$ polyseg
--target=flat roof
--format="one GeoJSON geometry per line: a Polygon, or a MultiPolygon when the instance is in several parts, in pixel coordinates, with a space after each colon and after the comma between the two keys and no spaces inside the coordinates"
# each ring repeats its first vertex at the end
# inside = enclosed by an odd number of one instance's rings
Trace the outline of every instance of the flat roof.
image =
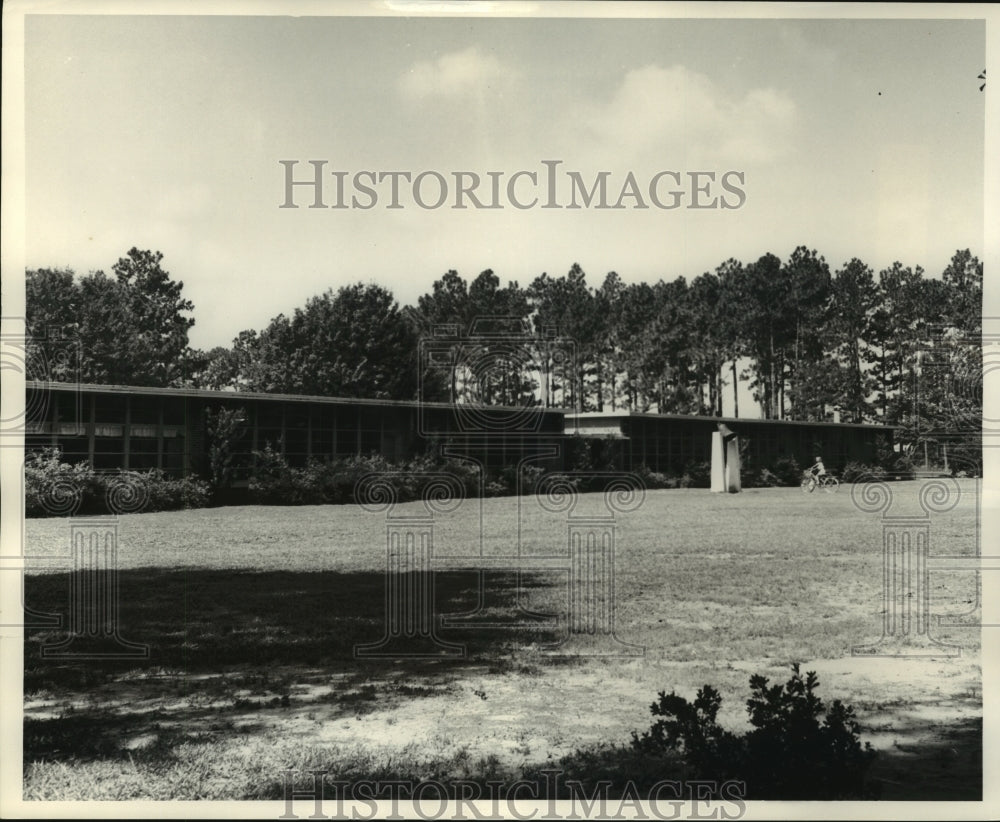
{"type": "Polygon", "coordinates": [[[397,400],[275,393],[232,391],[190,388],[175,388],[54,382],[25,380],[26,389],[43,390],[78,391],[82,393],[99,393],[211,399],[226,399],[252,401],[275,401],[299,403],[316,403],[334,405],[365,405],[398,408],[424,407],[445,409],[472,408],[502,412],[524,412],[529,409],[542,413],[563,415],[567,426],[578,420],[610,421],[614,420],[639,419],[693,421],[741,425],[746,424],[770,424],[804,426],[831,426],[852,428],[892,430],[896,427],[872,423],[843,423],[704,416],[700,415],[666,414],[623,411],[601,412],[575,412],[557,408],[545,408],[541,406],[479,406],[462,403],[424,402],[417,400],[397,400]]]}
{"type": "Polygon", "coordinates": [[[838,423],[822,421],[783,420],[767,419],[724,417],[693,415],[615,411],[611,412],[565,412],[567,427],[571,421],[583,420],[640,419],[699,421],[710,423],[724,423],[728,425],[761,424],[795,425],[800,426],[830,426],[869,429],[893,430],[897,427],[871,423],[838,423]]]}
{"type": "Polygon", "coordinates": [[[45,390],[78,391],[82,393],[97,393],[214,399],[226,399],[252,401],[275,401],[340,405],[368,405],[401,408],[425,407],[447,409],[462,409],[471,408],[504,412],[523,412],[536,409],[539,413],[563,413],[562,409],[533,406],[514,407],[504,406],[484,406],[462,403],[426,402],[415,400],[396,400],[276,393],[234,391],[188,388],[172,388],[52,382],[25,380],[26,389],[45,390]]]}

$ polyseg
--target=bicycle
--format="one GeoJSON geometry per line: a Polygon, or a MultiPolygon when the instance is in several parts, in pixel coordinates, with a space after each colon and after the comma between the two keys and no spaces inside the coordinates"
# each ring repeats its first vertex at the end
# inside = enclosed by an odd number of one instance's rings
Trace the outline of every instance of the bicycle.
{"type": "Polygon", "coordinates": [[[807,471],[801,482],[801,490],[806,493],[812,493],[818,486],[828,493],[835,493],[839,487],[839,479],[828,473],[817,478],[807,471]]]}

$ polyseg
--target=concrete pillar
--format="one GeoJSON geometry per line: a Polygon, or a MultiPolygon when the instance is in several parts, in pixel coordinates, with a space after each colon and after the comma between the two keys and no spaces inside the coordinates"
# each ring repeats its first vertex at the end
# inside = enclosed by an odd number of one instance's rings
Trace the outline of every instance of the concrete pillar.
{"type": "Polygon", "coordinates": [[[711,492],[723,493],[726,489],[725,454],[723,436],[719,431],[712,433],[711,481],[711,492]]]}
{"type": "Polygon", "coordinates": [[[741,490],[741,467],[739,451],[739,442],[738,437],[733,437],[726,442],[725,472],[725,484],[727,493],[739,493],[741,490]]]}

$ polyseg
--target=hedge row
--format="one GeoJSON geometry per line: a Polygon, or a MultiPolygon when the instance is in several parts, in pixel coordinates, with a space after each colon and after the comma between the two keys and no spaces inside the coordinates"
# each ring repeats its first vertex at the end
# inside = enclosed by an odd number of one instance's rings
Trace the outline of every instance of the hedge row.
{"type": "Polygon", "coordinates": [[[519,482],[514,466],[487,473],[481,487],[479,470],[472,463],[456,460],[437,462],[428,457],[420,457],[404,463],[394,463],[381,456],[360,456],[331,461],[311,461],[303,468],[290,467],[283,456],[269,446],[263,451],[255,452],[256,462],[249,484],[250,499],[260,504],[295,505],[341,503],[378,504],[385,502],[405,502],[430,497],[447,498],[489,496],[503,496],[533,489],[545,470],[534,465],[522,468],[519,482]]]}
{"type": "Polygon", "coordinates": [[[155,469],[144,472],[120,470],[112,474],[97,473],[87,462],[71,465],[63,462],[59,448],[48,448],[28,455],[25,465],[25,515],[32,517],[135,513],[205,507],[211,502],[211,490],[208,483],[193,477],[174,479],[155,469]]]}
{"type": "MultiPolygon", "coordinates": [[[[793,457],[780,457],[770,467],[756,468],[745,463],[741,471],[741,484],[743,488],[797,487],[803,478],[804,470],[793,457]]],[[[894,479],[912,479],[915,475],[911,459],[905,455],[897,455],[882,465],[849,462],[837,476],[841,481],[847,483],[879,481],[894,479]]],[[[643,465],[636,472],[642,479],[646,487],[651,489],[706,488],[710,486],[710,464],[706,462],[689,464],[681,474],[656,472],[643,465]]]]}
{"type": "MultiPolygon", "coordinates": [[[[361,456],[332,461],[311,461],[303,468],[291,468],[280,453],[269,447],[255,454],[255,463],[249,483],[249,498],[255,503],[277,505],[404,502],[430,497],[446,498],[455,497],[498,496],[534,491],[546,472],[538,466],[521,467],[520,473],[512,466],[489,472],[481,484],[479,470],[471,463],[455,460],[439,462],[425,456],[403,463],[394,463],[381,456],[361,456]]],[[[134,513],[204,507],[220,499],[209,482],[193,477],[174,479],[155,469],[144,472],[120,470],[112,474],[97,473],[88,463],[64,464],[58,447],[30,453],[25,466],[25,510],[28,517],[134,513]]],[[[706,462],[690,463],[680,475],[660,473],[643,466],[634,471],[647,489],[706,488],[710,486],[710,465],[706,462]]],[[[741,478],[743,488],[798,486],[803,472],[794,458],[780,458],[769,468],[744,467],[741,478]]],[[[874,481],[900,476],[912,477],[912,466],[906,457],[900,457],[888,468],[851,462],[839,475],[843,482],[874,481]]],[[[580,491],[599,490],[595,484],[575,480],[571,483],[580,491]]],[[[584,457],[570,470],[587,471],[592,467],[584,457]]]]}

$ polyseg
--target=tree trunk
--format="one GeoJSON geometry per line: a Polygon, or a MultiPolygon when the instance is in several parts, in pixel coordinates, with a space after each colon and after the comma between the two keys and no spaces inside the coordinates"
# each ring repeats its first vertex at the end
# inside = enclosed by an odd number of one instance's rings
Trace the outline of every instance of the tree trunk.
{"type": "Polygon", "coordinates": [[[603,375],[602,358],[599,352],[596,357],[596,410],[600,412],[603,411],[603,375]]]}
{"type": "Polygon", "coordinates": [[[739,419],[739,411],[738,400],[739,386],[737,364],[737,357],[734,355],[732,362],[733,385],[734,403],[734,417],[739,419]]]}

